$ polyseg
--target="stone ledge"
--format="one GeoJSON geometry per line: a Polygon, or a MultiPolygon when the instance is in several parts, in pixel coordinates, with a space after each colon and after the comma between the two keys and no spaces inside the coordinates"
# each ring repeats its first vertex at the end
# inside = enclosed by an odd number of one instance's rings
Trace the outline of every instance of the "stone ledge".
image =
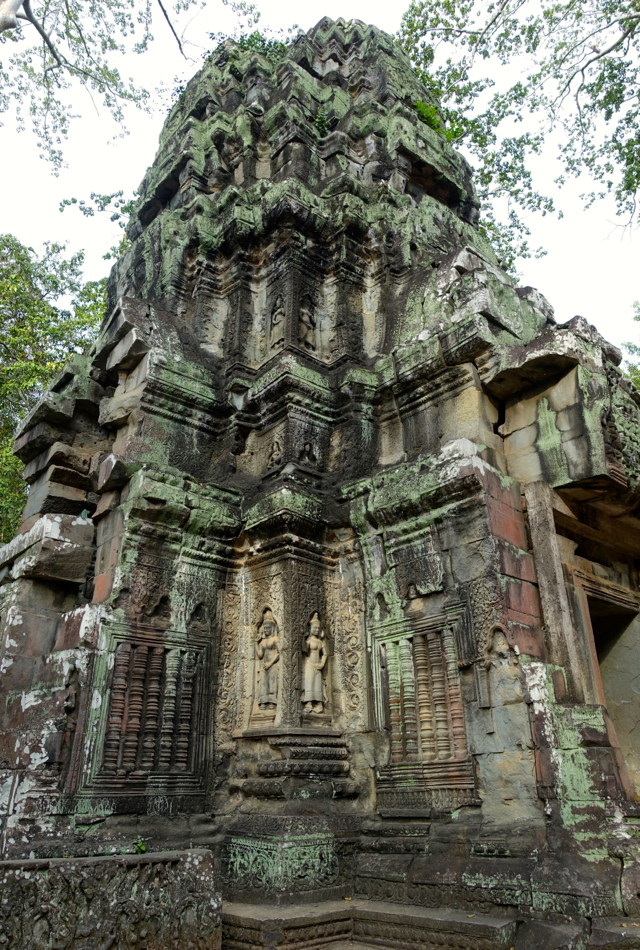
{"type": "Polygon", "coordinates": [[[405,950],[410,947],[427,949],[435,945],[449,946],[471,950],[509,950],[514,944],[517,924],[516,917],[466,913],[449,908],[426,908],[363,900],[341,900],[278,907],[235,903],[223,903],[223,950],[252,950],[256,948],[297,950],[308,946],[333,948],[337,939],[349,947],[349,941],[355,941],[355,950],[362,950],[369,946],[383,946],[405,950]]]}

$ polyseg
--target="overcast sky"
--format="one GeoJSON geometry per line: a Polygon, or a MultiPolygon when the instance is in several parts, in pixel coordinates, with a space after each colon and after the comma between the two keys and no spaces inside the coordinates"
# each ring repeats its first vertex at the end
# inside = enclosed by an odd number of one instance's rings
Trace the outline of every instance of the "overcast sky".
{"type": "MultiPolygon", "coordinates": [[[[59,213],[60,200],[72,197],[88,199],[91,192],[103,194],[122,189],[127,194],[137,187],[154,156],[163,117],[160,113],[150,116],[131,110],[127,118],[129,134],[124,137],[106,114],[98,114],[85,92],[70,98],[73,111],[83,116],[74,122],[65,150],[68,166],[56,179],[47,163],[40,159],[31,132],[16,134],[7,115],[0,136],[4,186],[0,216],[0,230],[14,233],[22,242],[39,249],[44,240],[68,241],[69,250],[85,249],[87,278],[103,277],[108,266],[101,256],[119,239],[120,231],[104,216],[86,220],[75,208],[59,213]]],[[[640,233],[624,232],[616,222],[613,203],[602,202],[588,212],[584,211],[578,196],[582,188],[574,183],[558,191],[552,183],[559,170],[551,155],[535,168],[543,189],[551,190],[564,213],[564,219],[531,217],[532,244],[546,247],[547,257],[520,263],[522,282],[536,286],[551,301],[560,322],[580,313],[614,343],[640,338],[640,326],[632,321],[632,302],[640,297],[638,256],[640,233]]],[[[176,74],[188,78],[198,69],[202,54],[210,48],[209,31],[232,31],[235,19],[219,0],[213,0],[191,21],[186,34],[192,45],[186,47],[194,59],[186,64],[160,18],[154,25],[156,40],[148,54],[130,57],[120,70],[151,88],[163,80],[170,85],[176,74]]],[[[285,29],[295,22],[307,30],[323,16],[359,18],[394,34],[399,27],[406,0],[394,4],[377,0],[307,0],[306,4],[260,0],[261,25],[285,29]]]]}

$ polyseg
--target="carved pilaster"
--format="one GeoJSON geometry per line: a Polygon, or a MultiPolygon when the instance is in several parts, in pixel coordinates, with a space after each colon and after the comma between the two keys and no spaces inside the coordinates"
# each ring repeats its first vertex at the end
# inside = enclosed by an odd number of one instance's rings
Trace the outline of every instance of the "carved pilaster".
{"type": "Polygon", "coordinates": [[[402,718],[401,691],[401,683],[398,652],[398,647],[396,643],[388,642],[387,647],[387,669],[389,688],[390,721],[391,729],[391,761],[397,763],[403,761],[402,718]]]}
{"type": "Polygon", "coordinates": [[[299,701],[299,655],[301,647],[301,638],[302,624],[299,583],[295,564],[290,561],[285,574],[284,581],[285,602],[284,607],[284,629],[280,662],[282,663],[282,693],[279,703],[279,723],[283,726],[296,727],[300,725],[301,717],[299,701]]]}
{"type": "Polygon", "coordinates": [[[418,704],[418,715],[420,730],[422,757],[424,761],[431,761],[436,756],[430,689],[429,664],[428,650],[424,635],[416,635],[413,639],[413,648],[415,664],[416,687],[418,704]]]}
{"type": "Polygon", "coordinates": [[[115,772],[118,766],[121,738],[125,711],[127,682],[131,655],[131,647],[129,643],[121,643],[116,650],[107,729],[105,740],[103,767],[106,771],[115,772]]]}
{"type": "Polygon", "coordinates": [[[409,761],[416,761],[418,757],[418,738],[416,712],[415,683],[411,643],[406,639],[402,639],[399,645],[399,660],[402,682],[402,707],[405,735],[405,758],[409,761]]]}
{"type": "Polygon", "coordinates": [[[453,741],[453,754],[456,759],[466,759],[468,754],[465,729],[463,705],[457,665],[455,636],[451,627],[445,626],[442,635],[442,645],[446,668],[452,741],[453,741]]]}
{"type": "Polygon", "coordinates": [[[168,652],[166,663],[166,672],[160,743],[160,747],[158,764],[160,769],[166,769],[170,768],[174,736],[177,689],[177,682],[180,665],[180,652],[177,648],[168,652]]]}
{"type": "Polygon", "coordinates": [[[137,645],[134,652],[124,739],[122,761],[122,766],[125,771],[132,771],[136,768],[136,764],[144,698],[144,691],[148,654],[148,647],[143,645],[137,645]]]}
{"type": "Polygon", "coordinates": [[[142,769],[148,770],[153,769],[156,749],[156,740],[159,716],[160,703],[161,681],[164,655],[165,651],[162,647],[156,647],[151,650],[149,662],[149,671],[143,735],[142,769]]]}
{"type": "Polygon", "coordinates": [[[189,651],[184,655],[182,666],[180,705],[179,712],[174,765],[177,770],[186,770],[188,766],[191,722],[193,698],[193,682],[195,673],[196,657],[195,652],[189,651]]]}
{"type": "Polygon", "coordinates": [[[451,746],[449,726],[449,713],[447,699],[447,690],[446,673],[443,660],[441,638],[438,633],[429,632],[427,638],[430,662],[435,725],[435,733],[436,755],[437,759],[448,759],[451,754],[451,746]]]}

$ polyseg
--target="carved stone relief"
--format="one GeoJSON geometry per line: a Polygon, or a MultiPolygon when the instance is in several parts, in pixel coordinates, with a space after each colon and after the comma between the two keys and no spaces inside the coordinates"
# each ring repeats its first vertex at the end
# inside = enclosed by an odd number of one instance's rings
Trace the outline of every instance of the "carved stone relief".
{"type": "Polygon", "coordinates": [[[305,295],[300,302],[298,326],[298,344],[306,350],[315,354],[317,347],[317,315],[312,301],[309,295],[305,295]]]}
{"type": "Polygon", "coordinates": [[[327,674],[326,669],[328,656],[325,644],[325,633],[316,610],[312,616],[309,622],[303,646],[302,690],[301,697],[303,712],[308,716],[323,714],[327,701],[326,678],[327,674]]]}
{"type": "Polygon", "coordinates": [[[278,624],[270,608],[265,608],[257,633],[256,654],[259,661],[258,672],[258,706],[263,716],[275,717],[275,713],[277,706],[279,686],[279,664],[281,648],[278,624]]]}
{"type": "Polygon", "coordinates": [[[278,295],[271,311],[269,333],[269,346],[271,352],[283,346],[285,341],[286,321],[284,302],[282,295],[278,295]]]}

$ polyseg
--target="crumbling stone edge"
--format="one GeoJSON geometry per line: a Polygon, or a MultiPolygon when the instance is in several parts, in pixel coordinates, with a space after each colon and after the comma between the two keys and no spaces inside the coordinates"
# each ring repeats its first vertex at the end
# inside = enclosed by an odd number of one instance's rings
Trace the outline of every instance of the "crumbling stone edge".
{"type": "Polygon", "coordinates": [[[221,897],[216,893],[212,852],[193,849],[143,854],[61,859],[12,860],[0,862],[0,945],[11,950],[31,950],[35,947],[54,946],[63,950],[76,950],[91,945],[106,950],[135,946],[139,950],[184,950],[191,948],[219,950],[221,943],[221,897]]]}

